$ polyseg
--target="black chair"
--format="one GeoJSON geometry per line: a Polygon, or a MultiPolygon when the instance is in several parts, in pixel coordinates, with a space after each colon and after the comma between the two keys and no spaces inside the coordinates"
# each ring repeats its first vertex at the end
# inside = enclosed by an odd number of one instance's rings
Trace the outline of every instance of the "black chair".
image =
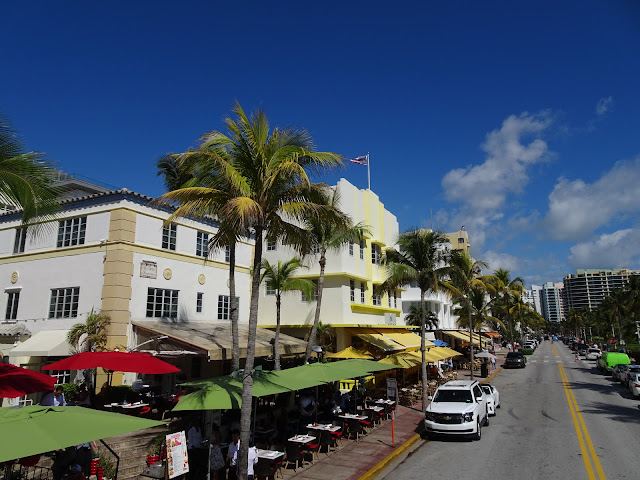
{"type": "Polygon", "coordinates": [[[284,468],[286,469],[290,462],[294,462],[294,472],[297,472],[298,465],[301,465],[304,469],[304,453],[300,444],[296,442],[288,442],[286,446],[286,462],[284,468]]]}
{"type": "Polygon", "coordinates": [[[260,458],[257,463],[254,467],[254,476],[257,480],[270,479],[274,479],[275,471],[271,467],[270,461],[264,458],[260,458]]]}
{"type": "Polygon", "coordinates": [[[356,441],[358,441],[361,434],[364,435],[366,434],[364,427],[361,423],[361,421],[357,419],[348,419],[348,433],[350,438],[355,438],[356,441]]]}

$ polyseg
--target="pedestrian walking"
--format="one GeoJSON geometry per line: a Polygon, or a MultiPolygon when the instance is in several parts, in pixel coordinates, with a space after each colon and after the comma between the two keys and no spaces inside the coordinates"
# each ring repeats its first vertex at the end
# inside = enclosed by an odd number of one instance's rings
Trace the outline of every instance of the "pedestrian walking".
{"type": "Polygon", "coordinates": [[[496,357],[492,355],[491,360],[492,371],[495,371],[496,367],[496,357]]]}

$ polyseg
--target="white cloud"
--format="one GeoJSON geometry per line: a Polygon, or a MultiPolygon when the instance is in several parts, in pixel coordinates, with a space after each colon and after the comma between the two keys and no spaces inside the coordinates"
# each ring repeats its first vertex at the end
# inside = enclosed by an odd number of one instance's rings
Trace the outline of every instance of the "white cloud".
{"type": "Polygon", "coordinates": [[[594,240],[580,243],[571,247],[571,254],[568,260],[570,264],[575,268],[599,268],[610,269],[626,267],[631,268],[636,268],[640,262],[640,243],[636,241],[640,230],[630,228],[616,231],[610,234],[603,234],[594,240]]]}
{"type": "Polygon", "coordinates": [[[595,109],[597,115],[603,115],[608,112],[612,108],[613,104],[613,97],[611,96],[607,96],[609,97],[604,97],[598,100],[595,109]]]}
{"type": "Polygon", "coordinates": [[[525,112],[519,115],[512,115],[505,119],[500,128],[489,132],[481,148],[487,153],[483,163],[451,170],[443,177],[442,184],[447,201],[462,204],[451,216],[450,227],[457,228],[464,224],[473,237],[474,252],[479,252],[483,245],[486,237],[486,230],[503,218],[503,211],[508,194],[520,193],[529,181],[529,168],[546,160],[549,155],[547,143],[540,137],[553,122],[548,112],[533,114],[525,112]]]}
{"type": "Polygon", "coordinates": [[[545,220],[550,236],[557,239],[579,240],[588,237],[597,229],[621,218],[626,215],[640,213],[640,157],[630,162],[617,162],[612,169],[595,182],[589,184],[580,179],[571,181],[560,177],[549,197],[549,211],[545,220]]]}
{"type": "Polygon", "coordinates": [[[522,263],[520,258],[510,254],[496,252],[491,250],[483,253],[481,260],[488,264],[487,272],[483,271],[483,274],[490,274],[499,269],[505,269],[511,271],[511,277],[513,278],[518,276],[518,274],[514,273],[522,269],[522,263]]]}

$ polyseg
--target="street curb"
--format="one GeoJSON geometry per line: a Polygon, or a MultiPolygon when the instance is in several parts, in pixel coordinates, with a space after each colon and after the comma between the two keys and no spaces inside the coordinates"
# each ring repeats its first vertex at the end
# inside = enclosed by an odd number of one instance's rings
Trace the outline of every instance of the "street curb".
{"type": "Polygon", "coordinates": [[[412,446],[421,439],[421,435],[417,434],[412,437],[408,439],[405,443],[401,445],[393,452],[386,457],[367,472],[363,475],[358,478],[358,480],[369,480],[374,478],[382,471],[393,461],[406,450],[412,446]]]}
{"type": "MultiPolygon", "coordinates": [[[[363,475],[358,478],[358,480],[369,480],[374,478],[388,466],[393,461],[399,456],[421,439],[420,435],[416,434],[401,445],[393,452],[386,457],[363,475]]],[[[503,367],[499,367],[498,369],[481,383],[488,383],[503,370],[503,367]]]]}

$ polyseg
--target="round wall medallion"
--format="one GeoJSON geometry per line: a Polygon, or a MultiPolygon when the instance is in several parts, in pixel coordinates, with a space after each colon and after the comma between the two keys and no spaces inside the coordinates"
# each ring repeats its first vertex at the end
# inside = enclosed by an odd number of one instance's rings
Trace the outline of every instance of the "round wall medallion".
{"type": "Polygon", "coordinates": [[[18,272],[13,272],[11,275],[11,283],[14,284],[17,282],[19,277],[18,272]]]}
{"type": "Polygon", "coordinates": [[[172,273],[171,269],[167,268],[166,268],[163,273],[163,275],[166,280],[170,280],[172,277],[172,273]]]}
{"type": "Polygon", "coordinates": [[[200,274],[198,277],[198,280],[199,284],[204,285],[206,278],[204,274],[200,274]]]}

